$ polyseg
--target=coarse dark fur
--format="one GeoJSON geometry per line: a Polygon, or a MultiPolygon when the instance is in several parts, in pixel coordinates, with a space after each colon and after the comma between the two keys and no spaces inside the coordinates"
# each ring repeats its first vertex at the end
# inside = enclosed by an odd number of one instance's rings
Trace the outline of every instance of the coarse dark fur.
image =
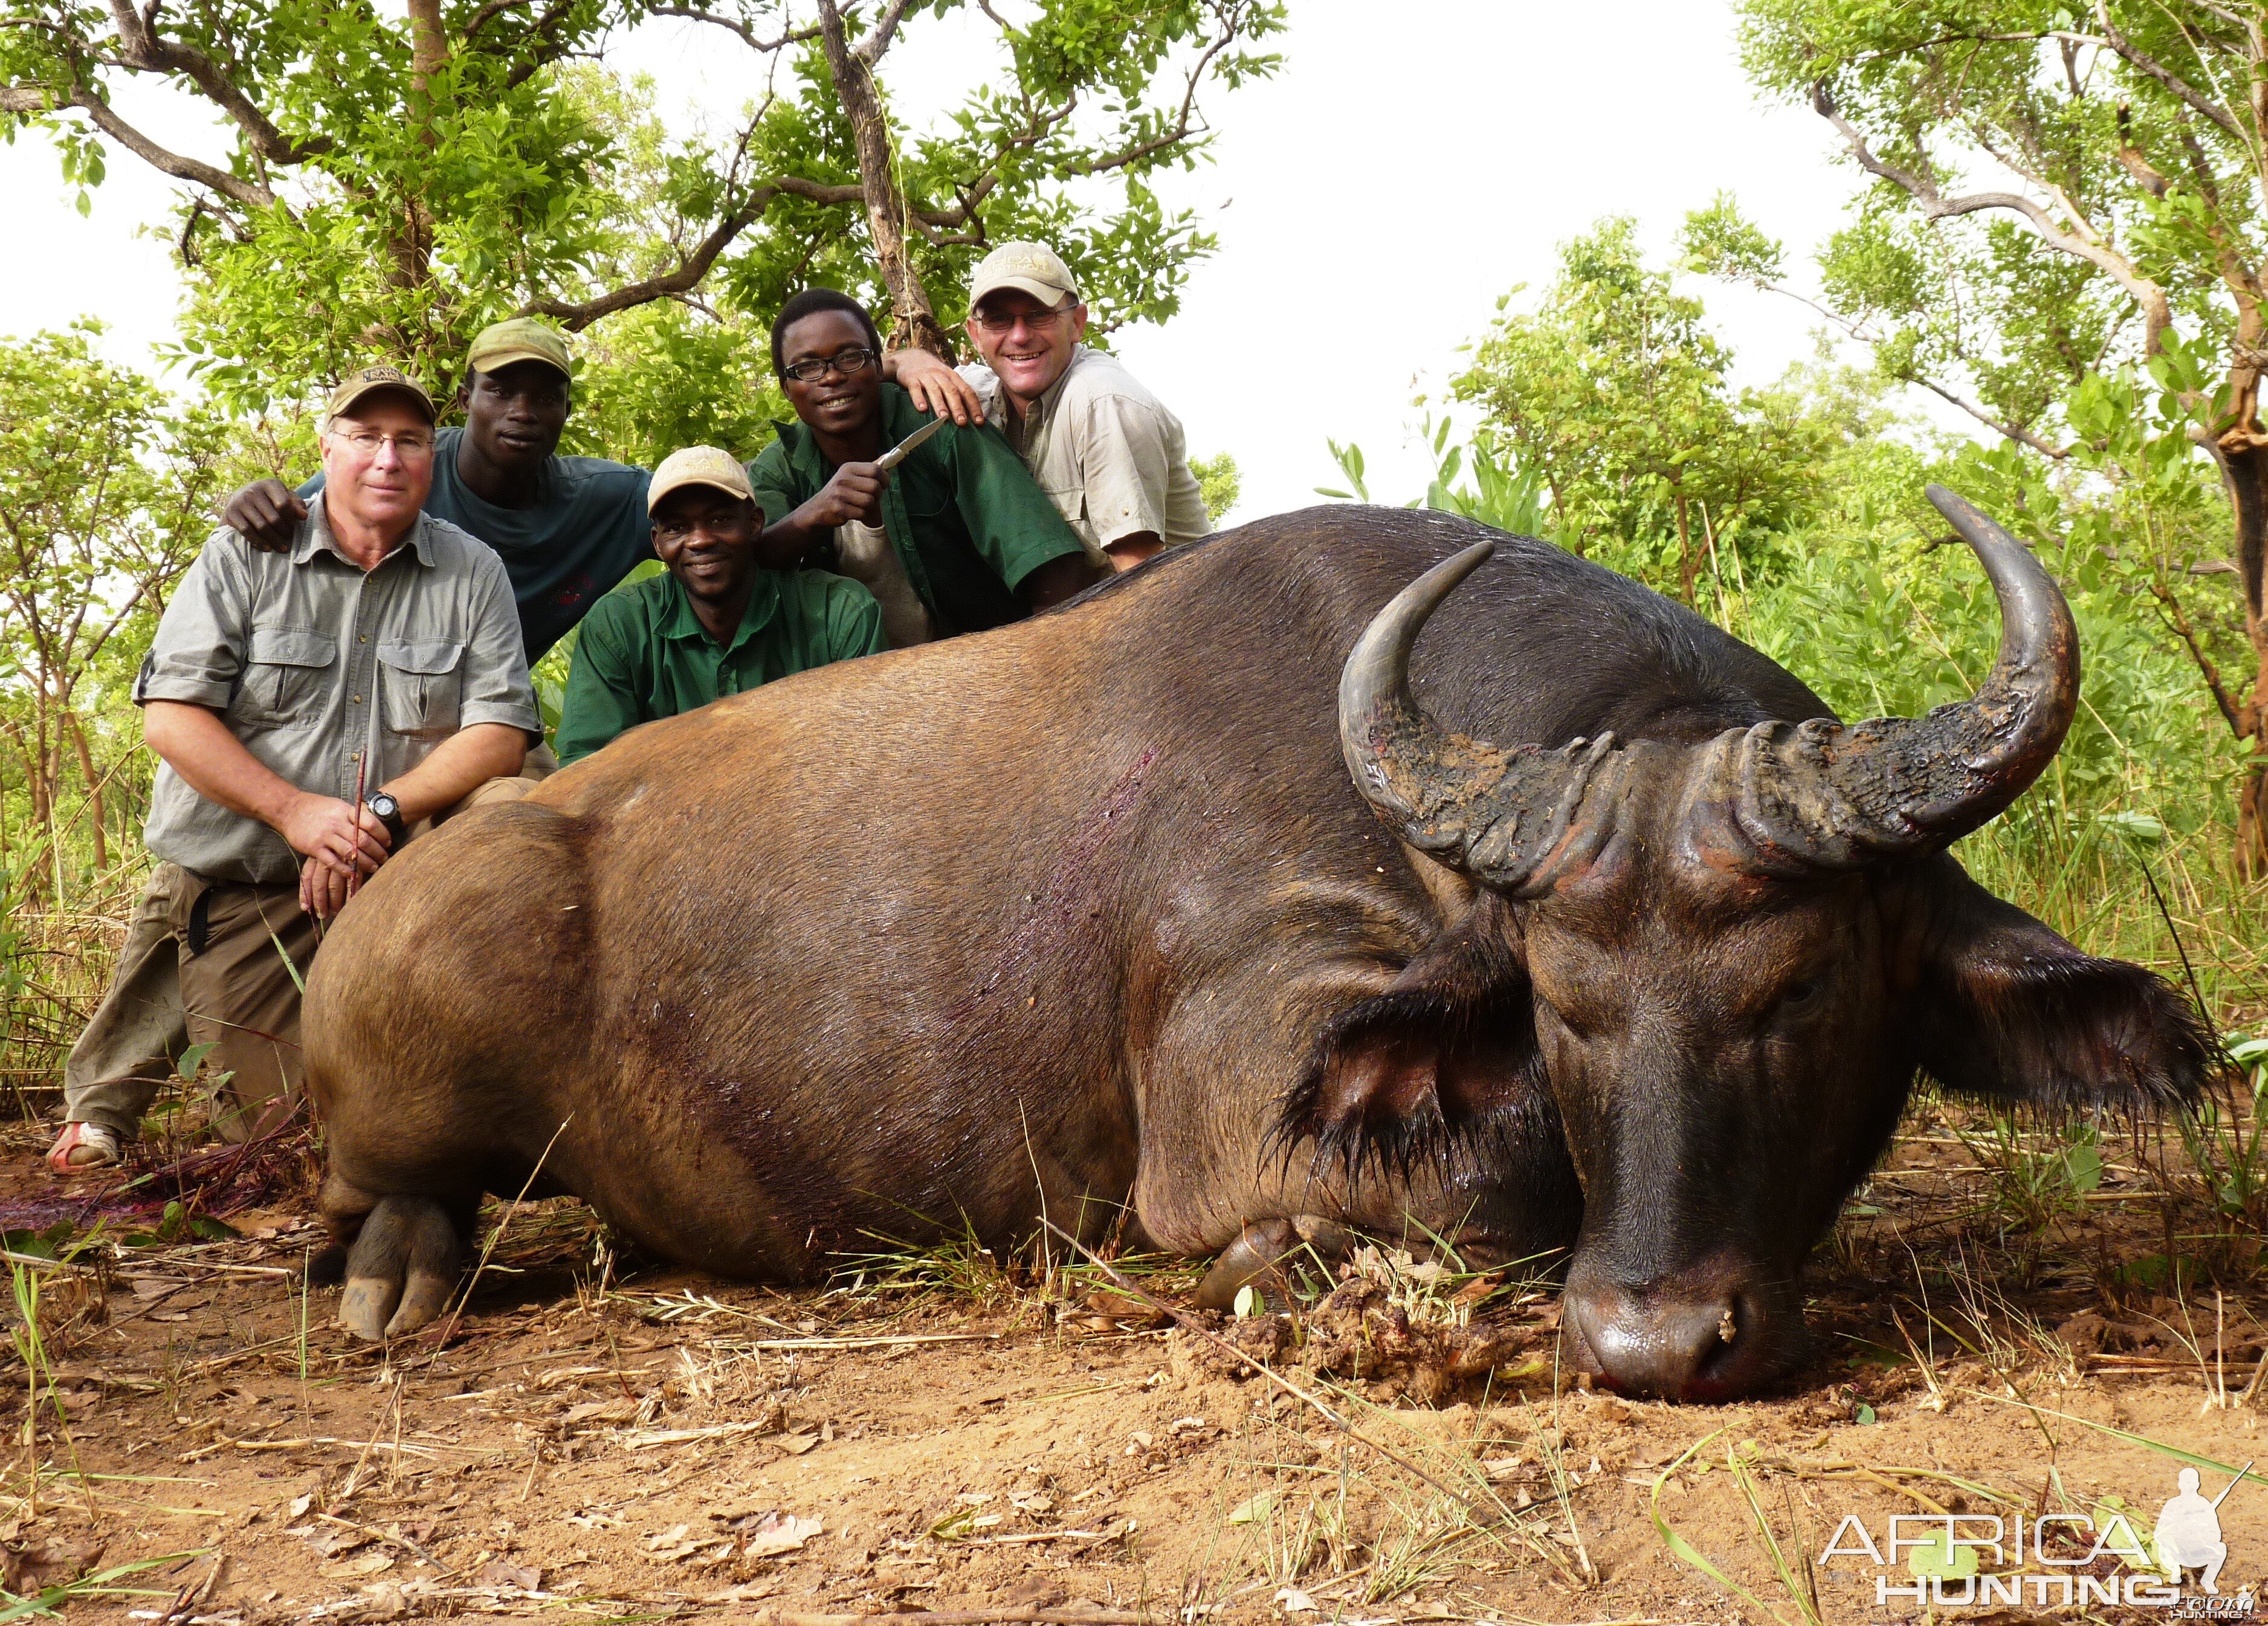
{"type": "Polygon", "coordinates": [[[2205,1046],[2173,990],[2139,968],[2092,959],[1975,886],[1945,854],[1793,882],[1727,871],[1680,846],[1683,749],[1762,721],[1825,715],[1815,695],[1764,656],[1637,584],[1540,543],[1512,538],[1432,618],[1412,663],[1417,698],[1447,728],[1505,745],[1614,735],[1653,751],[1597,860],[1538,900],[1509,903],[1399,845],[1353,792],[1336,739],[1335,687],[1354,639],[1397,589],[1483,531],[1443,515],[1337,506],[1279,517],[1168,554],[1049,615],[982,635],[821,669],[632,733],[514,804],[476,810],[406,850],[344,913],[313,969],[304,1026],[342,1235],[381,1197],[461,1207],[478,1188],[512,1192],[537,1168],[662,1255],[726,1274],[808,1280],[844,1251],[961,1230],[1007,1246],[1047,1217],[1098,1237],[1131,1205],[1135,1238],[1191,1254],[1222,1248],[1251,1223],[1294,1218],[1445,1238],[1476,1259],[1570,1247],[1575,1356],[1631,1387],[1702,1396],[1742,1392],[1783,1372],[1800,1350],[1801,1259],[1889,1140],[1918,1067],[1961,1089],[2009,1099],[2178,1102],[2196,1090],[2205,1046]]]}

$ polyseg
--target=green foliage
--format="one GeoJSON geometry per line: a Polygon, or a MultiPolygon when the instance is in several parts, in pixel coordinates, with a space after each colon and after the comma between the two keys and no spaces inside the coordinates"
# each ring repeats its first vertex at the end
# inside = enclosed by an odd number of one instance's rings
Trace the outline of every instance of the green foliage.
{"type": "MultiPolygon", "coordinates": [[[[911,266],[950,324],[969,269],[994,241],[1022,234],[1050,240],[1079,274],[1101,328],[1171,314],[1191,262],[1214,247],[1191,213],[1166,210],[1149,184],[1162,171],[1198,162],[1210,139],[1197,93],[1275,71],[1263,42],[1285,26],[1281,5],[1261,0],[1045,0],[995,26],[994,51],[925,129],[893,125],[889,176],[863,175],[850,122],[821,48],[811,0],[729,0],[704,12],[703,45],[746,58],[753,95],[736,129],[672,139],[653,114],[652,85],[611,76],[604,58],[627,31],[682,10],[644,0],[570,0],[539,9],[450,3],[422,41],[416,19],[363,0],[282,0],[261,7],[205,0],[142,14],[67,0],[0,0],[0,133],[45,132],[85,201],[104,177],[108,144],[124,144],[184,183],[173,232],[188,292],[180,346],[194,372],[221,403],[247,411],[318,400],[328,381],[375,353],[400,358],[438,395],[453,387],[467,339],[483,323],[520,310],[552,314],[576,329],[710,289],[720,330],[670,319],[600,338],[600,349],[695,363],[812,282],[841,286],[887,307],[868,228],[867,194],[887,180],[902,192],[911,266]],[[125,122],[110,95],[135,74],[159,77],[222,122],[217,154],[167,153],[125,122]]],[[[925,0],[902,14],[853,11],[847,21],[865,71],[934,79],[925,55],[963,54],[962,0],[925,0]]],[[[666,383],[647,403],[659,420],[637,424],[637,439],[666,440],[689,423],[730,427],[733,415],[696,411],[666,383]]]]}
{"type": "Polygon", "coordinates": [[[1708,557],[1749,547],[1749,535],[1786,528],[1815,497],[1817,471],[1833,440],[1832,431],[1782,394],[1734,391],[1726,376],[1731,355],[1706,328],[1701,301],[1676,292],[1669,275],[1644,264],[1632,221],[1613,217],[1562,247],[1560,272],[1532,313],[1513,311],[1507,294],[1498,321],[1474,348],[1472,366],[1453,382],[1452,398],[1480,410],[1474,478],[1507,492],[1514,469],[1549,494],[1551,530],[1573,546],[1687,597],[1708,557]]]}
{"type": "Polygon", "coordinates": [[[1191,469],[1197,478],[1208,515],[1216,525],[1240,502],[1241,492],[1241,471],[1233,455],[1225,450],[1211,457],[1191,460],[1191,469]]]}
{"type": "Polygon", "coordinates": [[[774,437],[773,424],[793,416],[770,371],[767,329],[748,319],[712,317],[676,303],[656,303],[611,319],[587,335],[577,358],[573,410],[562,447],[652,469],[674,450],[694,445],[720,446],[744,462],[754,458],[774,437]]]}

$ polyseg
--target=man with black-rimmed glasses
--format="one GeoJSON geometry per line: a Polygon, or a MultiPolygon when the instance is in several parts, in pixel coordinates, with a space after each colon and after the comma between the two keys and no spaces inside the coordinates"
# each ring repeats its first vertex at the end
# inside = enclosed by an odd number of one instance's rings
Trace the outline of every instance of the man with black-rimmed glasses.
{"type": "Polygon", "coordinates": [[[998,430],[949,422],[887,473],[875,466],[882,455],[931,422],[898,386],[883,379],[880,338],[870,316],[854,299],[832,290],[813,288],[788,299],[771,329],[772,361],[799,422],[777,425],[780,438],[747,466],[756,505],[776,519],[763,535],[759,562],[775,570],[812,565],[861,580],[880,601],[885,633],[898,647],[1001,625],[1070,597],[1103,574],[998,430]]]}

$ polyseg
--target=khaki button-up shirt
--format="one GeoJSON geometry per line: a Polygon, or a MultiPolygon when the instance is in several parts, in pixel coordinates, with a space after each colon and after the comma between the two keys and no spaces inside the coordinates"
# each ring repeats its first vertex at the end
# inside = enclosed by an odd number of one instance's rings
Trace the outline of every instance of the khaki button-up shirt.
{"type": "MultiPolygon", "coordinates": [[[[289,553],[256,551],[232,529],[217,531],[176,588],[134,686],[135,701],[180,701],[213,708],[255,758],[299,790],[351,801],[359,780],[366,795],[417,765],[443,741],[468,725],[499,722],[541,736],[513,596],[500,558],[484,543],[450,523],[422,514],[407,538],[367,573],[339,551],[317,499],[289,553]]],[[[203,799],[167,765],[157,772],[144,841],[153,855],[212,879],[278,883],[296,879],[300,861],[275,830],[203,799]]]]}
{"type": "Polygon", "coordinates": [[[1212,526],[1187,454],[1184,432],[1178,419],[1114,357],[1080,345],[1064,373],[1027,413],[1020,440],[996,374],[978,363],[960,369],[985,401],[988,418],[1015,447],[1043,491],[1098,562],[1109,544],[1138,533],[1152,532],[1172,545],[1210,535],[1212,526]]]}

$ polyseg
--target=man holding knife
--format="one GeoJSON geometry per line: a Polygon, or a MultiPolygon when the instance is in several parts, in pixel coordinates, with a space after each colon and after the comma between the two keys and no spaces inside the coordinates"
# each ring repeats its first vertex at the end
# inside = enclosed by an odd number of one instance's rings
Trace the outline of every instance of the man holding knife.
{"type": "Polygon", "coordinates": [[[1101,577],[1080,542],[997,430],[926,417],[896,385],[884,381],[880,333],[858,301],[833,290],[813,288],[788,299],[772,329],[773,364],[800,422],[779,426],[779,439],[747,467],[756,505],[778,519],[763,533],[759,562],[775,570],[813,565],[862,581],[880,602],[885,633],[898,647],[999,625],[1063,601],[1101,577]]]}

